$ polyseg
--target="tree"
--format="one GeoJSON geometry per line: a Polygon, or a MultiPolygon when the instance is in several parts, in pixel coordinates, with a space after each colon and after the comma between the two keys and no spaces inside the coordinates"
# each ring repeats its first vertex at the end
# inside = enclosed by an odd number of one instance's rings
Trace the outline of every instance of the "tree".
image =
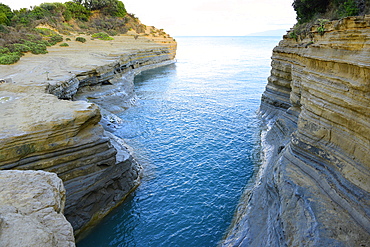
{"type": "Polygon", "coordinates": [[[83,5],[86,9],[91,10],[100,10],[107,15],[110,15],[120,17],[124,17],[127,13],[124,5],[121,1],[117,0],[74,0],[74,3],[83,5]]]}
{"type": "Polygon", "coordinates": [[[91,11],[87,9],[82,5],[80,3],[76,3],[76,1],[72,2],[65,2],[66,10],[63,14],[64,18],[68,21],[72,18],[81,20],[82,21],[87,21],[91,14],[91,11]]]}
{"type": "Polygon", "coordinates": [[[2,24],[9,25],[10,23],[11,18],[15,15],[14,14],[9,6],[8,6],[4,4],[0,3],[0,24],[2,24]]]}
{"type": "Polygon", "coordinates": [[[295,11],[296,11],[298,23],[302,23],[310,21],[317,13],[325,13],[330,1],[328,0],[294,0],[293,4],[292,5],[295,11]]]}

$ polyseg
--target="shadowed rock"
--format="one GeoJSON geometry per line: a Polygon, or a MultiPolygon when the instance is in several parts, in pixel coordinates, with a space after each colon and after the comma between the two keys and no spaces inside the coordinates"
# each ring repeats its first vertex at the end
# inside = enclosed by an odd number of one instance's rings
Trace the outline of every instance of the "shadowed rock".
{"type": "Polygon", "coordinates": [[[262,98],[260,113],[267,126],[262,135],[264,158],[255,186],[244,193],[232,227],[222,246],[366,246],[370,241],[370,110],[370,16],[364,17],[350,17],[326,24],[326,31],[322,37],[315,28],[305,40],[300,40],[301,45],[287,35],[273,51],[271,75],[262,98]]]}

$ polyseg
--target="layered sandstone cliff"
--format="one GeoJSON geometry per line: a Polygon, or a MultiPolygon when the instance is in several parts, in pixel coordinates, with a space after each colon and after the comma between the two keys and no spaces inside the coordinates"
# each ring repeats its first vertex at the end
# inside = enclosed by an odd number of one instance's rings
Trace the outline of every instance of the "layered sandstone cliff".
{"type": "Polygon", "coordinates": [[[118,124],[120,120],[114,114],[124,109],[134,98],[133,85],[133,75],[143,69],[166,64],[173,62],[176,50],[176,42],[171,38],[150,38],[140,37],[136,39],[132,36],[118,36],[112,41],[89,40],[84,44],[72,41],[68,48],[54,47],[49,49],[49,53],[41,57],[28,54],[17,64],[10,66],[0,66],[0,78],[5,78],[7,83],[0,84],[0,169],[35,170],[42,170],[55,173],[63,180],[66,191],[66,201],[65,214],[77,235],[95,223],[121,202],[138,184],[140,179],[141,169],[122,140],[107,131],[112,123],[118,124]],[[85,101],[72,101],[72,99],[82,99],[85,101]]]}
{"type": "Polygon", "coordinates": [[[367,246],[370,242],[370,58],[370,16],[363,17],[348,17],[344,19],[327,23],[323,35],[314,27],[309,35],[303,40],[296,40],[286,35],[273,52],[271,75],[262,98],[260,113],[267,126],[262,134],[264,161],[256,179],[256,184],[246,192],[239,207],[234,223],[223,245],[228,246],[367,246]]]}

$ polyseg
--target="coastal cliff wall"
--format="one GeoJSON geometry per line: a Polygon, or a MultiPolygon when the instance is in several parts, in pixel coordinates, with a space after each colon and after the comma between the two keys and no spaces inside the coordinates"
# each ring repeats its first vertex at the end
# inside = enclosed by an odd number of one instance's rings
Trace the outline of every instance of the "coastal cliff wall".
{"type": "Polygon", "coordinates": [[[271,75],[262,98],[260,113],[267,127],[262,134],[262,144],[264,159],[254,185],[246,191],[239,206],[231,229],[222,245],[227,246],[367,246],[370,242],[370,74],[370,15],[360,17],[349,17],[324,24],[325,32],[321,34],[315,26],[306,38],[296,40],[288,34],[273,51],[271,75]]]}
{"type": "Polygon", "coordinates": [[[20,170],[42,170],[55,173],[63,180],[66,191],[66,200],[65,215],[73,227],[76,237],[93,225],[117,205],[140,183],[141,166],[134,159],[124,141],[108,132],[111,123],[119,124],[119,120],[114,114],[124,109],[123,105],[128,104],[134,96],[133,87],[133,75],[143,69],[164,65],[173,62],[176,51],[176,42],[171,38],[152,41],[142,37],[137,40],[132,37],[119,36],[113,41],[107,42],[96,40],[81,44],[77,42],[70,42],[70,48],[51,48],[48,54],[40,58],[33,55],[25,56],[17,65],[1,66],[0,77],[9,83],[0,84],[0,109],[2,117],[0,127],[0,169],[5,170],[13,169],[20,170]],[[73,102],[72,99],[81,99],[73,102]]]}

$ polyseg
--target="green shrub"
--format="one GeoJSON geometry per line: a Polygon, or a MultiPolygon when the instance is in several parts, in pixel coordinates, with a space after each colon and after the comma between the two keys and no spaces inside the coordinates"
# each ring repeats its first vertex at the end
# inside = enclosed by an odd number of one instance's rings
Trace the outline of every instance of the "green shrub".
{"type": "Polygon", "coordinates": [[[67,43],[63,43],[59,45],[62,47],[68,47],[70,45],[67,43]]]}
{"type": "Polygon", "coordinates": [[[49,38],[49,43],[52,45],[54,45],[59,42],[63,41],[63,37],[60,35],[57,34],[52,36],[49,38]]]}
{"type": "Polygon", "coordinates": [[[79,24],[79,28],[84,29],[89,29],[89,27],[87,25],[83,24],[79,24]]]}
{"type": "Polygon", "coordinates": [[[344,17],[347,16],[355,16],[359,14],[359,9],[356,3],[352,0],[346,0],[340,7],[340,11],[339,9],[340,15],[340,16],[344,17]]]}
{"type": "Polygon", "coordinates": [[[317,30],[321,36],[323,36],[326,30],[325,28],[325,24],[330,20],[324,19],[318,19],[319,24],[319,28],[318,26],[317,30]]]}
{"type": "Polygon", "coordinates": [[[101,40],[112,40],[115,38],[110,37],[107,33],[103,32],[98,32],[100,33],[96,33],[92,35],[93,38],[97,38],[101,40]]]}
{"type": "Polygon", "coordinates": [[[50,47],[51,46],[55,44],[51,44],[49,41],[45,40],[40,40],[42,41],[36,41],[37,44],[43,44],[50,47]]]}
{"type": "Polygon", "coordinates": [[[40,44],[36,44],[33,46],[29,48],[31,48],[31,52],[34,54],[44,54],[48,53],[47,48],[45,44],[42,44],[38,43],[40,44]]]}
{"type": "Polygon", "coordinates": [[[3,33],[9,33],[10,32],[6,26],[2,24],[0,24],[0,32],[3,33]]]}
{"type": "Polygon", "coordinates": [[[324,13],[329,3],[329,0],[317,0],[313,1],[309,0],[294,0],[293,4],[292,4],[295,11],[296,11],[298,23],[302,23],[310,21],[317,13],[324,13]]]}
{"type": "Polygon", "coordinates": [[[71,41],[71,39],[70,38],[66,38],[66,41],[71,41]]]}
{"type": "Polygon", "coordinates": [[[18,53],[8,53],[6,54],[1,54],[0,57],[0,64],[7,65],[16,63],[21,57],[22,56],[18,53]]]}
{"type": "Polygon", "coordinates": [[[118,32],[114,30],[107,30],[107,34],[111,36],[114,36],[118,35],[118,32]]]}
{"type": "Polygon", "coordinates": [[[66,21],[70,21],[73,17],[71,11],[67,9],[67,10],[63,12],[63,16],[66,21]]]}
{"type": "Polygon", "coordinates": [[[5,54],[10,52],[9,48],[5,47],[0,47],[0,54],[5,54]]]}
{"type": "Polygon", "coordinates": [[[289,38],[295,39],[297,41],[298,40],[298,36],[295,30],[291,31],[289,33],[289,38]]]}
{"type": "Polygon", "coordinates": [[[30,51],[31,50],[30,47],[24,44],[23,44],[15,43],[17,44],[13,44],[10,49],[11,49],[12,52],[20,52],[25,53],[30,51]]]}
{"type": "Polygon", "coordinates": [[[110,0],[108,1],[102,1],[102,5],[101,3],[100,6],[95,6],[95,9],[100,9],[104,15],[111,16],[120,17],[124,18],[127,14],[127,12],[124,5],[121,1],[115,0],[110,0]]]}
{"type": "Polygon", "coordinates": [[[78,37],[77,36],[76,41],[84,43],[86,42],[86,39],[82,37],[78,37]]]}
{"type": "Polygon", "coordinates": [[[68,21],[73,18],[83,21],[88,21],[88,20],[91,15],[91,11],[90,11],[84,6],[80,4],[71,1],[65,3],[66,9],[63,14],[63,17],[68,21]]]}
{"type": "Polygon", "coordinates": [[[10,23],[10,21],[7,17],[5,13],[0,12],[0,24],[2,24],[9,25],[10,23]]]}
{"type": "Polygon", "coordinates": [[[47,28],[36,28],[36,31],[42,35],[43,36],[44,36],[48,37],[56,34],[54,31],[47,28]]]}
{"type": "Polygon", "coordinates": [[[293,7],[296,12],[297,16],[298,24],[301,24],[309,22],[313,22],[320,18],[326,18],[331,20],[348,16],[352,16],[368,14],[370,13],[370,1],[368,0],[311,0],[294,0],[293,7]]]}
{"type": "Polygon", "coordinates": [[[29,19],[34,20],[39,20],[44,18],[48,16],[50,13],[49,11],[38,6],[35,6],[28,15],[29,19]]]}
{"type": "Polygon", "coordinates": [[[47,52],[47,44],[49,44],[48,42],[44,40],[39,40],[41,41],[34,41],[36,42],[28,41],[24,41],[24,45],[28,46],[33,54],[46,54],[47,52]]]}
{"type": "Polygon", "coordinates": [[[11,22],[11,20],[14,15],[10,7],[4,4],[0,3],[0,24],[2,24],[9,25],[11,22]]]}

